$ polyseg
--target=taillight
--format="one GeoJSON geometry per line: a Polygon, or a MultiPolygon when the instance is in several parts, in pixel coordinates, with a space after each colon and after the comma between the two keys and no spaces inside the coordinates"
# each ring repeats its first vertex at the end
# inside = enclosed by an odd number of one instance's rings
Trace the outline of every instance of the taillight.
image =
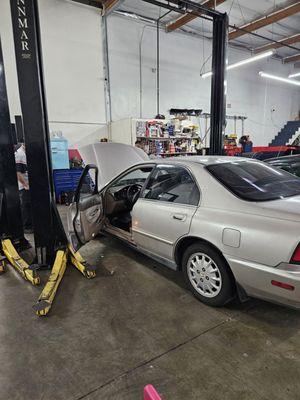
{"type": "Polygon", "coordinates": [[[289,284],[283,282],[272,280],[271,283],[272,285],[288,290],[292,291],[296,288],[295,287],[289,284]]]}
{"type": "Polygon", "coordinates": [[[294,252],[290,262],[293,263],[300,263],[300,242],[294,252]]]}

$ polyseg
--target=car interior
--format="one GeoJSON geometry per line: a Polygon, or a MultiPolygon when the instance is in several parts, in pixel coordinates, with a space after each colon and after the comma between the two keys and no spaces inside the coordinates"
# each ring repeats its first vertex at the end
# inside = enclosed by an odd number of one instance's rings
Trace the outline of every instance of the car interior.
{"type": "Polygon", "coordinates": [[[121,229],[130,233],[131,225],[131,211],[140,194],[142,188],[153,168],[153,166],[145,166],[134,170],[124,175],[113,183],[106,191],[104,195],[104,211],[109,223],[113,226],[121,229]]]}
{"type": "Polygon", "coordinates": [[[104,206],[105,214],[111,226],[130,232],[132,220],[131,213],[133,207],[143,188],[142,195],[145,199],[192,205],[197,205],[200,197],[199,191],[193,179],[186,169],[179,167],[170,166],[166,167],[157,167],[147,183],[147,186],[143,189],[144,185],[150,174],[154,166],[146,166],[134,170],[115,181],[106,191],[104,197],[104,206]]]}

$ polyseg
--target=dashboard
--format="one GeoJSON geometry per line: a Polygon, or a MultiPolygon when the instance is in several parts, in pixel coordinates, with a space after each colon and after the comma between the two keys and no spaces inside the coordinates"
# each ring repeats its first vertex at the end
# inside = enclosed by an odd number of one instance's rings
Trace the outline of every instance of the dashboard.
{"type": "Polygon", "coordinates": [[[131,211],[141,189],[142,185],[138,184],[133,184],[120,187],[116,186],[114,187],[110,187],[107,191],[105,195],[105,213],[108,215],[116,215],[122,212],[127,211],[131,211]]]}
{"type": "Polygon", "coordinates": [[[125,201],[128,200],[128,195],[127,197],[128,191],[128,189],[133,185],[127,185],[129,186],[122,187],[122,188],[118,190],[118,187],[114,187],[110,189],[109,190],[109,191],[113,196],[116,201],[125,200],[125,201]]]}

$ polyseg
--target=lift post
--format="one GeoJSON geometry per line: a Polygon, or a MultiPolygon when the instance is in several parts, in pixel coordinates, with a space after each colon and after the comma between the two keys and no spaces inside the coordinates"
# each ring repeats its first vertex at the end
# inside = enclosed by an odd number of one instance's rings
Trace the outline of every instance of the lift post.
{"type": "Polygon", "coordinates": [[[212,62],[212,73],[213,71],[211,86],[211,112],[210,110],[211,117],[210,128],[211,126],[210,135],[210,147],[209,154],[214,155],[222,155],[223,151],[223,139],[225,134],[226,118],[226,77],[227,55],[228,33],[228,17],[226,13],[221,16],[214,17],[213,26],[212,62]]]}
{"type": "Polygon", "coordinates": [[[58,216],[54,212],[55,207],[51,160],[49,132],[43,74],[38,13],[38,2],[34,0],[10,0],[15,49],[16,62],[20,95],[20,99],[23,118],[24,135],[26,150],[34,232],[34,237],[37,261],[38,265],[51,265],[55,258],[56,247],[66,246],[67,242],[64,232],[60,230],[59,225],[55,220],[58,216]]]}
{"type": "Polygon", "coordinates": [[[210,147],[209,154],[214,155],[221,155],[223,152],[223,139],[225,132],[225,126],[226,122],[225,118],[226,110],[226,73],[227,59],[228,31],[229,23],[227,14],[206,6],[205,4],[200,4],[190,0],[170,0],[166,3],[161,0],[142,0],[145,2],[182,14],[190,13],[199,17],[211,20],[213,24],[212,62],[211,94],[210,127],[210,147]]]}
{"type": "MultiPolygon", "coordinates": [[[[67,266],[68,262],[72,264],[87,278],[95,278],[95,268],[86,263],[79,253],[75,253],[70,247],[55,202],[51,161],[49,129],[43,75],[41,41],[38,12],[38,0],[10,0],[16,59],[23,123],[32,210],[37,267],[53,265],[50,276],[34,308],[38,316],[48,314],[67,266]]],[[[28,279],[29,272],[35,275],[35,268],[27,266],[22,262],[18,261],[20,265],[19,271],[28,279]]],[[[3,247],[8,257],[13,251],[9,242],[5,242],[3,247]]],[[[14,261],[18,254],[14,253],[10,260],[14,261]]]]}
{"type": "Polygon", "coordinates": [[[20,256],[16,248],[28,247],[28,243],[24,237],[18,187],[11,127],[6,85],[2,48],[0,38],[0,241],[0,273],[3,273],[5,269],[5,261],[8,260],[11,264],[21,275],[25,279],[29,281],[34,285],[39,284],[39,278],[34,268],[26,263],[20,256]]]}
{"type": "Polygon", "coordinates": [[[0,37],[0,237],[9,237],[17,244],[21,244],[25,242],[23,230],[20,202],[16,172],[13,142],[12,137],[10,117],[7,93],[2,49],[0,37]]]}

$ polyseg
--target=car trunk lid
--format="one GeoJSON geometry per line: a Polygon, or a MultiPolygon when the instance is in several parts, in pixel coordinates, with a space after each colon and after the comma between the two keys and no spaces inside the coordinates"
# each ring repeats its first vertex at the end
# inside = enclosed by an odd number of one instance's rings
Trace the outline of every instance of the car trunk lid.
{"type": "Polygon", "coordinates": [[[277,200],[262,202],[256,204],[263,212],[264,215],[271,217],[283,219],[298,222],[300,222],[300,195],[296,195],[298,196],[293,196],[277,200]]]}

